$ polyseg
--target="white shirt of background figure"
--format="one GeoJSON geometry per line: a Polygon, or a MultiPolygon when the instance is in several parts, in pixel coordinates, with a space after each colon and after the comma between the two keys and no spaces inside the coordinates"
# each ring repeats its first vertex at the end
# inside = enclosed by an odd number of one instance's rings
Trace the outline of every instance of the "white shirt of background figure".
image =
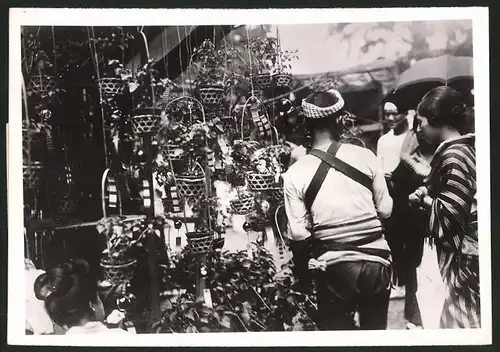
{"type": "Polygon", "coordinates": [[[385,121],[390,129],[390,130],[379,139],[377,145],[377,156],[382,160],[382,168],[386,174],[390,174],[398,166],[400,159],[400,152],[408,131],[408,126],[411,126],[411,120],[413,119],[413,115],[410,110],[407,115],[405,114],[400,114],[395,104],[388,102],[384,104],[384,111],[385,121]]]}

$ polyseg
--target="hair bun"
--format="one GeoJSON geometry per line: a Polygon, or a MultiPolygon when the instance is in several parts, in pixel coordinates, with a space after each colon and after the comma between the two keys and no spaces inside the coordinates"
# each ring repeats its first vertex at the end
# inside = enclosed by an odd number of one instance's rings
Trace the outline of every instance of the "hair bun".
{"type": "Polygon", "coordinates": [[[466,113],[466,108],[465,104],[460,104],[454,106],[451,111],[452,115],[458,117],[464,116],[466,113]]]}

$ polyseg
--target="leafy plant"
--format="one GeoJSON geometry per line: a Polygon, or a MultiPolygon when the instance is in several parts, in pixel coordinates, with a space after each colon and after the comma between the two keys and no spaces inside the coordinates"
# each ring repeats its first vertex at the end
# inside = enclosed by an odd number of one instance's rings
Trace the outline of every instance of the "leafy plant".
{"type": "Polygon", "coordinates": [[[146,235],[148,231],[152,229],[146,222],[144,219],[140,219],[131,221],[122,216],[118,216],[114,217],[106,217],[100,220],[97,225],[98,232],[106,237],[106,248],[102,251],[103,259],[111,263],[121,263],[129,261],[132,256],[132,250],[136,247],[142,247],[142,243],[141,241],[146,235]]]}
{"type": "Polygon", "coordinates": [[[150,59],[146,64],[141,67],[138,71],[132,74],[121,77],[128,83],[129,91],[133,94],[135,103],[134,108],[143,108],[156,107],[163,102],[161,98],[166,89],[173,85],[169,79],[162,79],[158,70],[154,68],[156,61],[155,59],[150,59]]]}
{"type": "MultiPolygon", "coordinates": [[[[177,302],[167,305],[162,320],[156,324],[157,332],[169,332],[266,331],[316,330],[314,319],[316,312],[316,304],[313,297],[293,290],[294,280],[288,265],[277,273],[272,254],[261,246],[253,243],[249,251],[227,252],[216,251],[208,254],[206,282],[212,296],[213,308],[209,308],[194,300],[194,271],[196,267],[196,261],[193,255],[187,253],[175,264],[177,273],[187,273],[190,281],[182,283],[188,290],[187,294],[178,297],[177,302]],[[251,257],[248,256],[250,250],[251,257]]],[[[175,280],[175,275],[170,278],[175,280]]]]}
{"type": "Polygon", "coordinates": [[[231,74],[227,72],[227,66],[236,58],[238,53],[236,49],[229,47],[225,44],[223,49],[217,49],[214,43],[210,40],[206,38],[199,47],[195,48],[192,59],[198,70],[194,83],[195,86],[202,86],[213,85],[228,88],[233,82],[234,78],[231,74]]]}
{"type": "Polygon", "coordinates": [[[298,50],[292,51],[286,50],[282,52],[277,38],[266,38],[252,37],[247,40],[244,45],[245,49],[251,51],[251,61],[248,62],[246,70],[247,74],[254,73],[252,74],[265,73],[283,73],[291,69],[291,61],[298,58],[297,54],[298,50]]]}
{"type": "Polygon", "coordinates": [[[96,37],[90,39],[90,43],[93,49],[94,48],[97,61],[97,67],[100,77],[107,77],[122,78],[122,75],[129,73],[129,71],[123,68],[125,50],[135,39],[133,35],[129,32],[124,32],[121,27],[112,27],[109,29],[98,32],[96,37]]]}
{"type": "Polygon", "coordinates": [[[251,171],[263,174],[272,174],[279,175],[286,170],[291,153],[291,148],[286,145],[279,145],[275,146],[270,146],[257,150],[251,157],[251,161],[250,165],[251,171]]]}

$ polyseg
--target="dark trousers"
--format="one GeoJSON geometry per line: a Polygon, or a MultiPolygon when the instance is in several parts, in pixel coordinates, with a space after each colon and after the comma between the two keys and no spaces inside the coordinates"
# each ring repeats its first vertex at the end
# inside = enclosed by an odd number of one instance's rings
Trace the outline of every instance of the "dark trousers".
{"type": "Polygon", "coordinates": [[[387,320],[390,290],[390,269],[379,263],[364,261],[360,262],[342,262],[329,266],[326,271],[318,274],[317,279],[318,307],[319,315],[317,324],[320,330],[351,330],[355,328],[354,319],[354,312],[359,311],[360,328],[364,330],[381,330],[387,328],[387,320]]]}

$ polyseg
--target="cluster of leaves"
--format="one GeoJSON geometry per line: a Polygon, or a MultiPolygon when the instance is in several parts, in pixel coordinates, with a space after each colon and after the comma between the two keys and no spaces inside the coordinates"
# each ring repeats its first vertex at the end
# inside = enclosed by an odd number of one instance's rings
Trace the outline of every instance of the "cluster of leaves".
{"type": "MultiPolygon", "coordinates": [[[[157,332],[219,332],[311,330],[317,329],[313,320],[315,312],[315,304],[311,297],[293,290],[294,280],[287,268],[278,275],[272,254],[261,246],[253,243],[251,249],[251,258],[248,251],[230,252],[213,252],[208,255],[206,281],[212,296],[213,308],[209,308],[194,300],[193,291],[195,286],[184,281],[181,285],[188,289],[187,293],[181,296],[164,311],[162,320],[156,324],[157,332]]],[[[176,272],[185,278],[187,273],[192,273],[189,279],[194,281],[195,258],[185,253],[182,259],[176,263],[176,272]]],[[[176,274],[169,279],[175,280],[176,274]]]]}
{"type": "Polygon", "coordinates": [[[155,59],[150,59],[146,64],[141,67],[138,71],[132,74],[122,76],[122,79],[128,83],[129,91],[133,94],[135,102],[134,108],[141,108],[158,107],[158,105],[162,103],[161,97],[167,88],[169,89],[175,86],[172,81],[166,78],[162,79],[158,70],[154,68],[156,61],[155,59]]]}
{"type": "Polygon", "coordinates": [[[136,247],[142,247],[143,245],[142,240],[145,238],[148,231],[152,231],[157,222],[162,220],[160,219],[155,219],[153,223],[149,223],[144,219],[139,219],[131,221],[122,216],[114,216],[112,217],[106,217],[100,220],[97,225],[97,230],[99,234],[103,234],[106,238],[106,247],[102,253],[104,258],[111,263],[120,263],[127,262],[132,256],[132,250],[136,247]]]}
{"type": "Polygon", "coordinates": [[[194,82],[195,86],[212,85],[222,86],[228,88],[233,83],[234,77],[226,71],[227,66],[236,58],[238,53],[236,49],[229,47],[226,44],[223,49],[217,49],[215,43],[208,39],[205,39],[199,47],[195,48],[192,58],[193,62],[198,66],[198,72],[194,82]]]}
{"type": "Polygon", "coordinates": [[[124,32],[121,27],[111,27],[110,30],[99,32],[96,38],[91,38],[90,43],[95,46],[100,74],[104,76],[117,77],[115,71],[111,68],[109,63],[115,61],[123,63],[123,57],[126,49],[135,39],[133,35],[129,32],[124,32]]]}
{"type": "Polygon", "coordinates": [[[298,59],[297,50],[291,51],[286,50],[282,51],[279,45],[277,38],[266,38],[252,37],[247,40],[244,45],[245,49],[251,51],[251,62],[248,63],[247,73],[283,73],[291,69],[291,61],[297,59],[298,59]]]}
{"type": "Polygon", "coordinates": [[[251,162],[250,166],[252,171],[263,174],[270,174],[279,175],[286,170],[291,153],[291,148],[286,145],[279,145],[275,146],[270,146],[257,150],[251,157],[251,162]]]}
{"type": "Polygon", "coordinates": [[[31,32],[24,28],[22,34],[22,39],[24,46],[24,50],[22,62],[22,66],[25,74],[29,75],[32,74],[54,74],[53,58],[49,58],[49,56],[43,48],[39,35],[31,32]]]}
{"type": "Polygon", "coordinates": [[[245,185],[245,177],[244,179],[245,172],[251,170],[251,156],[255,151],[259,149],[260,145],[257,141],[250,141],[236,140],[230,150],[229,154],[225,161],[225,171],[227,180],[233,187],[245,185]]]}

